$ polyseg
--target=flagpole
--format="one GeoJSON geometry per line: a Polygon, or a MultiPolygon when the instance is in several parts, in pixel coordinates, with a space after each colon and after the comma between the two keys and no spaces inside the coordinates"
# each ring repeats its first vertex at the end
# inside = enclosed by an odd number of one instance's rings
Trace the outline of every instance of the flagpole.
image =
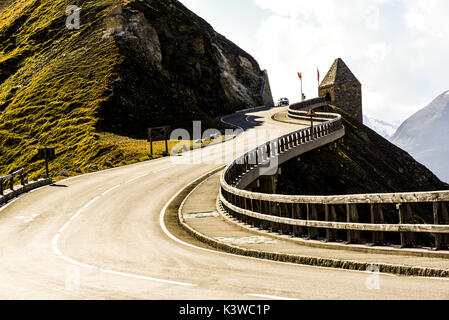
{"type": "Polygon", "coordinates": [[[300,80],[301,80],[301,101],[304,101],[303,89],[302,76],[300,80]]]}

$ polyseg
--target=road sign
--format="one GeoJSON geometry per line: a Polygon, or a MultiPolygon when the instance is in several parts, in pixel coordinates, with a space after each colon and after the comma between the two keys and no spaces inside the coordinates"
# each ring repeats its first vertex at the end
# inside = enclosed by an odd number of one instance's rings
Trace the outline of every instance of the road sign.
{"type": "Polygon", "coordinates": [[[39,160],[54,160],[55,156],[55,148],[39,148],[38,151],[38,156],[39,160]]]}
{"type": "Polygon", "coordinates": [[[165,140],[166,153],[168,154],[168,143],[170,132],[170,126],[164,126],[160,127],[148,128],[147,131],[148,142],[150,142],[151,150],[151,155],[153,155],[153,141],[164,140],[165,140]]]}

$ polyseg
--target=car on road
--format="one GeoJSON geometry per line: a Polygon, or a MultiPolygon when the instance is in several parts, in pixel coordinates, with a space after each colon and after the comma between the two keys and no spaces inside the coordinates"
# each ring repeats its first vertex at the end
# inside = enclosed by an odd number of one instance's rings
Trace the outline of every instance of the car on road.
{"type": "Polygon", "coordinates": [[[291,103],[289,103],[289,99],[287,98],[280,98],[278,102],[278,106],[280,107],[283,106],[287,106],[291,103]]]}

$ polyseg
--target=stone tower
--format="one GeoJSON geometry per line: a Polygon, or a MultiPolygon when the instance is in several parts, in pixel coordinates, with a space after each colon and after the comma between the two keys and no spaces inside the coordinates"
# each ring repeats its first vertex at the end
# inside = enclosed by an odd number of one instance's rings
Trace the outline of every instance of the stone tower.
{"type": "Polygon", "coordinates": [[[326,97],[334,105],[342,109],[351,115],[360,122],[363,122],[362,99],[362,87],[359,81],[350,70],[340,57],[334,61],[334,62],[329,71],[323,80],[319,87],[319,97],[326,97]]]}

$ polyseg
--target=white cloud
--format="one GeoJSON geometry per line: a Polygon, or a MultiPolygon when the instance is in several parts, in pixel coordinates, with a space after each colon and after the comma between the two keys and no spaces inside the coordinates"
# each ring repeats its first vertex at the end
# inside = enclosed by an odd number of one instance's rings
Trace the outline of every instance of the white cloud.
{"type": "Polygon", "coordinates": [[[370,58],[372,62],[377,63],[379,63],[385,60],[386,56],[389,54],[390,50],[388,46],[384,43],[374,43],[369,45],[366,55],[370,58]]]}
{"type": "Polygon", "coordinates": [[[314,0],[253,0],[259,7],[269,12],[270,16],[261,23],[256,39],[259,43],[259,49],[255,54],[261,65],[268,69],[275,99],[281,96],[288,96],[293,100],[299,100],[299,81],[295,73],[300,71],[304,73],[304,89],[308,97],[316,96],[317,92],[316,68],[319,67],[322,79],[335,58],[342,57],[363,85],[364,110],[374,117],[385,120],[403,120],[449,87],[446,71],[449,64],[449,46],[447,41],[442,41],[441,37],[449,38],[449,33],[446,20],[449,13],[449,0],[314,0]]]}

